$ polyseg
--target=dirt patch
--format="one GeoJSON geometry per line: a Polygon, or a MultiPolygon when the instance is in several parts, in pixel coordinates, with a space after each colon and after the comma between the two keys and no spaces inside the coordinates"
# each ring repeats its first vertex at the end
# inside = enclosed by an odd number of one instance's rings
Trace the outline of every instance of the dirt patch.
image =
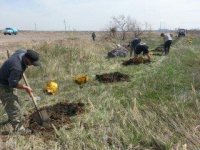
{"type": "Polygon", "coordinates": [[[153,50],[151,51],[159,52],[163,52],[164,50],[164,45],[162,44],[160,45],[159,45],[153,50]]]}
{"type": "Polygon", "coordinates": [[[128,60],[123,62],[122,65],[126,66],[129,65],[133,65],[144,64],[148,64],[151,62],[147,59],[142,57],[135,57],[133,58],[132,58],[128,60]]]}
{"type": "Polygon", "coordinates": [[[163,56],[164,50],[164,45],[162,44],[158,46],[154,49],[150,51],[151,55],[158,56],[163,56]]]}
{"type": "Polygon", "coordinates": [[[100,75],[96,75],[96,79],[100,82],[106,83],[117,82],[126,81],[130,81],[129,76],[125,74],[123,74],[119,72],[116,72],[112,73],[107,73],[100,75]]]}
{"type": "Polygon", "coordinates": [[[38,119],[38,114],[37,112],[33,112],[28,118],[26,124],[27,127],[32,130],[33,134],[37,133],[42,135],[45,140],[51,139],[55,137],[55,133],[54,135],[55,130],[54,128],[58,129],[66,125],[69,130],[71,128],[70,125],[72,122],[70,118],[72,116],[74,116],[80,114],[84,112],[84,103],[66,103],[62,102],[64,103],[58,103],[52,106],[47,106],[40,109],[40,111],[44,110],[48,113],[50,120],[43,126],[39,125],[36,119],[37,117],[38,119]]]}

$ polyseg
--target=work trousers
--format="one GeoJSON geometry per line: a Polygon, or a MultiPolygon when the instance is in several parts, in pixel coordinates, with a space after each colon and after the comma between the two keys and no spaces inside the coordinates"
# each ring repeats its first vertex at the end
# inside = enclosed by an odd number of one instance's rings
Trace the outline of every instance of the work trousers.
{"type": "Polygon", "coordinates": [[[13,92],[13,89],[12,88],[2,87],[0,85],[0,100],[1,100],[5,110],[8,116],[8,120],[11,124],[14,129],[14,130],[18,130],[22,125],[22,115],[20,109],[21,108],[20,105],[18,98],[13,92]]]}
{"type": "Polygon", "coordinates": [[[164,45],[164,52],[166,56],[169,52],[172,41],[173,40],[169,40],[165,42],[164,45]]]}

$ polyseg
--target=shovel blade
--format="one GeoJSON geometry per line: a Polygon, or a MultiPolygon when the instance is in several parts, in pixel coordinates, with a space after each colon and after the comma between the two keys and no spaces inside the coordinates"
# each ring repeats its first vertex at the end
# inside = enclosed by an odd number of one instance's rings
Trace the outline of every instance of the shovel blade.
{"type": "Polygon", "coordinates": [[[48,122],[50,119],[48,114],[46,110],[41,110],[40,112],[42,121],[44,122],[48,122]]]}
{"type": "Polygon", "coordinates": [[[35,120],[38,124],[43,126],[43,123],[48,123],[50,120],[49,116],[46,110],[42,110],[38,111],[38,112],[36,116],[35,115],[35,120]]]}

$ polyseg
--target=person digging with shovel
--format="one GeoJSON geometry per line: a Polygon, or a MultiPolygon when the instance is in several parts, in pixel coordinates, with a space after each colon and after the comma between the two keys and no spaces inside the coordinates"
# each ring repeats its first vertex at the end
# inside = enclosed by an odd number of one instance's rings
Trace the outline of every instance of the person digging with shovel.
{"type": "Polygon", "coordinates": [[[18,96],[14,94],[14,89],[18,89],[23,90],[29,94],[30,95],[32,91],[31,87],[21,84],[19,82],[22,78],[24,72],[28,67],[29,66],[40,66],[39,58],[39,54],[36,52],[32,50],[27,50],[21,49],[23,50],[18,50],[6,60],[3,64],[0,69],[0,99],[8,116],[8,120],[7,122],[11,124],[14,130],[14,132],[18,132],[24,134],[32,133],[31,132],[31,130],[27,128],[27,130],[23,125],[23,118],[20,110],[21,108],[19,102],[18,96]]]}

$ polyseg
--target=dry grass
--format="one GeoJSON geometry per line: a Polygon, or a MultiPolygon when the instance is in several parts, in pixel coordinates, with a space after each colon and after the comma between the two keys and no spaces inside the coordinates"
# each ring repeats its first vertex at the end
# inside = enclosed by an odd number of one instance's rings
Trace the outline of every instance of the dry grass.
{"type": "MultiPolygon", "coordinates": [[[[72,34],[56,41],[47,41],[40,44],[31,45],[41,53],[43,68],[28,69],[26,73],[35,92],[42,100],[38,102],[40,106],[51,105],[61,101],[76,102],[82,102],[86,104],[85,108],[86,110],[85,114],[72,117],[73,122],[70,129],[62,128],[56,131],[57,135],[55,140],[51,141],[43,141],[40,134],[32,135],[28,137],[13,135],[5,142],[1,142],[1,148],[10,149],[33,149],[37,150],[50,149],[113,149],[162,150],[173,149],[171,150],[198,149],[200,146],[199,107],[199,96],[198,92],[200,87],[199,73],[199,38],[193,37],[193,45],[188,45],[184,39],[180,39],[172,48],[169,56],[155,56],[152,63],[147,65],[143,64],[136,66],[121,66],[122,61],[129,58],[122,58],[106,59],[107,52],[114,48],[113,43],[103,40],[97,35],[97,42],[92,42],[90,34],[86,33],[82,35],[72,34]],[[94,79],[96,74],[113,72],[116,71],[131,75],[131,82],[127,82],[107,84],[100,83],[94,79]],[[52,96],[45,95],[42,90],[45,83],[50,80],[56,81],[59,85],[59,90],[57,94],[52,96]],[[79,74],[85,74],[89,76],[89,81],[80,88],[73,80],[73,77],[79,74]]],[[[151,49],[160,44],[160,37],[156,34],[152,34],[148,42],[148,37],[144,37],[146,43],[151,43],[151,49]]],[[[17,92],[23,100],[29,98],[22,92],[17,92]]],[[[30,109],[31,105],[26,100],[24,110],[30,109]]],[[[6,130],[10,130],[8,126],[0,129],[1,131],[6,130]]],[[[0,113],[4,114],[2,107],[0,113]]]]}

